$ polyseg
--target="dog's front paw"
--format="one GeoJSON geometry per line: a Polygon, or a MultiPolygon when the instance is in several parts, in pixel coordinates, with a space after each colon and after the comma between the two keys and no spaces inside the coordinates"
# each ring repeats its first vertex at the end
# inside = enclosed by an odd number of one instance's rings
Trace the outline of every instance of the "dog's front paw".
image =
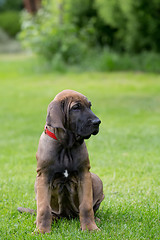
{"type": "Polygon", "coordinates": [[[41,229],[40,228],[36,228],[32,234],[34,235],[35,234],[39,234],[42,233],[40,234],[50,233],[50,229],[45,228],[41,229]]]}
{"type": "Polygon", "coordinates": [[[90,223],[88,224],[82,224],[81,227],[82,231],[88,230],[89,231],[96,231],[94,230],[99,231],[100,230],[95,223],[90,223]]]}

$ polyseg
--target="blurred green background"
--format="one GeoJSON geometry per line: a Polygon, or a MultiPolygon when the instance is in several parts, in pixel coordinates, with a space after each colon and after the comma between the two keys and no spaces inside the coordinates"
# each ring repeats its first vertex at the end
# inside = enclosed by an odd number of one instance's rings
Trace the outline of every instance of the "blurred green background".
{"type": "Polygon", "coordinates": [[[131,70],[159,72],[160,68],[160,0],[152,0],[154,1],[144,0],[139,1],[131,0],[42,0],[14,0],[0,0],[0,52],[16,52],[24,49],[37,55],[44,60],[48,67],[61,71],[65,71],[69,67],[75,67],[84,70],[112,71],[117,70],[131,70]],[[15,45],[10,47],[11,40],[15,45]],[[21,48],[18,44],[18,41],[21,42],[21,48]]]}

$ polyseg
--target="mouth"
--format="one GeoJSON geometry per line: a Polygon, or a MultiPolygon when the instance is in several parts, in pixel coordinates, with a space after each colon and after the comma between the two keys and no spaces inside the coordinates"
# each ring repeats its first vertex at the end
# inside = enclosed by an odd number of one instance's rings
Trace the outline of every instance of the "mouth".
{"type": "Polygon", "coordinates": [[[97,135],[99,131],[99,128],[95,129],[94,130],[90,132],[85,134],[80,134],[76,136],[79,138],[88,139],[92,136],[90,135],[97,135]]]}
{"type": "Polygon", "coordinates": [[[93,135],[97,135],[99,131],[99,129],[95,130],[92,134],[93,135]]]}
{"type": "Polygon", "coordinates": [[[91,133],[90,135],[83,137],[85,139],[89,139],[91,137],[91,133]]]}

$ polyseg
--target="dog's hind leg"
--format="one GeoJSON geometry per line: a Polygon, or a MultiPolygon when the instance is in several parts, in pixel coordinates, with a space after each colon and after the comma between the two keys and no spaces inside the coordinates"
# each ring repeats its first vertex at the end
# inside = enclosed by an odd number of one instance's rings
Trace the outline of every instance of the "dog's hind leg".
{"type": "Polygon", "coordinates": [[[100,205],[104,198],[103,189],[103,185],[101,180],[96,174],[92,173],[91,172],[92,181],[93,197],[93,209],[95,213],[98,209],[100,205]]]}

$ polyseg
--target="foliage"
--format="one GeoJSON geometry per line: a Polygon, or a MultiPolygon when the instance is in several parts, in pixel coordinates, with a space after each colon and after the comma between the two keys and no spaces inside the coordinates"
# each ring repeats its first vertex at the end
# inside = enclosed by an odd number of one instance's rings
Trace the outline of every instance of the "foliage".
{"type": "Polygon", "coordinates": [[[16,10],[21,10],[23,5],[23,1],[21,0],[13,0],[15,1],[11,0],[0,0],[0,11],[3,12],[1,11],[16,10]]]}
{"type": "Polygon", "coordinates": [[[44,56],[47,60],[52,61],[68,63],[70,64],[82,62],[90,51],[98,46],[102,46],[106,43],[110,43],[112,45],[113,40],[112,37],[112,30],[109,26],[105,25],[101,19],[97,17],[97,12],[94,6],[94,1],[90,0],[78,0],[60,1],[58,0],[54,1],[50,1],[50,4],[47,0],[43,2],[43,8],[39,10],[36,16],[32,16],[26,13],[23,14],[22,21],[22,31],[20,37],[24,46],[32,49],[32,51],[44,56]]]}
{"type": "Polygon", "coordinates": [[[1,192],[0,211],[1,215],[0,228],[1,239],[13,240],[47,239],[86,239],[114,239],[118,240],[127,239],[159,239],[160,199],[160,180],[159,176],[160,168],[160,150],[159,146],[160,132],[159,116],[160,112],[160,75],[128,72],[124,73],[82,73],[76,74],[72,72],[66,74],[44,73],[35,70],[36,59],[17,55],[7,56],[2,55],[0,59],[0,100],[1,104],[0,113],[1,134],[0,149],[0,184],[1,192]],[[39,138],[44,127],[47,106],[56,94],[67,87],[83,93],[92,101],[92,108],[102,121],[99,134],[86,141],[92,166],[91,171],[97,173],[103,181],[105,198],[96,216],[102,220],[97,224],[101,231],[93,233],[81,232],[79,220],[60,220],[52,225],[52,232],[44,236],[32,234],[35,228],[34,222],[37,217],[26,214],[21,214],[17,211],[17,207],[22,206],[36,209],[34,189],[34,183],[36,176],[36,160],[35,155],[39,138]]]}
{"type": "Polygon", "coordinates": [[[126,59],[130,56],[131,58],[136,54],[147,52],[160,52],[160,46],[159,42],[160,38],[160,33],[158,30],[160,27],[160,20],[159,15],[160,7],[160,0],[153,0],[152,2],[148,0],[137,1],[131,0],[67,0],[53,0],[49,1],[45,0],[42,7],[35,17],[25,13],[22,18],[22,31],[20,35],[20,38],[25,46],[30,47],[35,52],[42,56],[49,61],[57,64],[59,62],[61,65],[78,63],[83,65],[83,62],[87,60],[88,55],[93,55],[96,51],[100,54],[104,55],[104,49],[109,49],[108,54],[108,59],[110,56],[110,52],[118,52],[124,54],[126,59]]]}
{"type": "Polygon", "coordinates": [[[11,10],[7,10],[9,11],[1,12],[0,15],[0,27],[2,28],[12,37],[16,36],[16,35],[20,30],[21,29],[20,22],[20,13],[17,11],[11,10]]]}
{"type": "Polygon", "coordinates": [[[89,41],[91,47],[103,46],[106,44],[112,46],[113,42],[113,35],[114,29],[109,26],[109,25],[105,23],[99,15],[95,4],[95,0],[70,0],[69,10],[70,14],[70,21],[80,30],[81,28],[85,29],[88,24],[92,22],[92,29],[93,33],[90,37],[89,41]]]}
{"type": "Polygon", "coordinates": [[[160,34],[158,30],[160,27],[160,20],[159,16],[160,6],[160,0],[155,0],[151,1],[147,0],[136,1],[132,0],[96,0],[96,6],[98,7],[100,16],[102,17],[104,21],[112,27],[116,29],[114,37],[115,41],[115,50],[116,48],[130,52],[135,52],[137,53],[145,50],[149,51],[151,50],[160,52],[160,47],[159,43],[160,39],[160,34]]]}
{"type": "Polygon", "coordinates": [[[22,0],[0,0],[0,28],[2,28],[9,36],[14,37],[15,37],[20,30],[20,10],[22,9],[23,5],[23,4],[22,0]]]}
{"type": "Polygon", "coordinates": [[[68,5],[63,6],[66,7],[66,11],[58,10],[54,4],[52,9],[49,9],[47,4],[46,6],[44,3],[44,7],[38,12],[36,16],[32,16],[25,12],[23,18],[25,19],[22,25],[22,31],[19,38],[23,41],[24,46],[30,46],[33,51],[44,56],[47,60],[52,60],[52,58],[61,60],[68,63],[74,63],[78,62],[82,60],[89,46],[91,36],[94,36],[93,31],[92,24],[90,21],[85,28],[78,29],[69,19],[70,15],[67,11],[68,5]]]}

